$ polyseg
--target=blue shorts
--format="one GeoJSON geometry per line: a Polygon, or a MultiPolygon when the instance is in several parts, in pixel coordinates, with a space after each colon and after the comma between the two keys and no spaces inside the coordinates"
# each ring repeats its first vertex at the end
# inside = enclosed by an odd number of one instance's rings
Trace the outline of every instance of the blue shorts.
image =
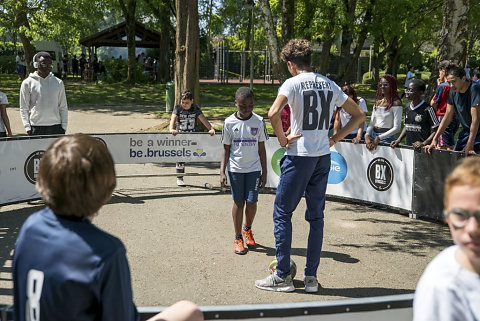
{"type": "MultiPolygon", "coordinates": [[[[459,124],[460,124],[459,120],[457,116],[453,116],[452,120],[445,130],[441,135],[438,142],[439,146],[444,147],[450,146],[454,146],[455,144],[455,135],[459,128],[459,124]]],[[[443,116],[437,116],[440,123],[443,118],[444,118],[444,114],[443,116]]]]}
{"type": "Polygon", "coordinates": [[[244,173],[232,172],[228,171],[229,175],[232,195],[234,201],[241,201],[245,200],[249,203],[256,203],[258,199],[259,188],[260,182],[261,172],[259,171],[244,173]]]}
{"type": "MultiPolygon", "coordinates": [[[[386,144],[390,144],[392,142],[396,140],[396,136],[394,135],[387,137],[381,140],[380,143],[386,144]]],[[[375,129],[374,128],[370,137],[373,139],[374,139],[378,136],[382,134],[380,133],[375,132],[375,129]]]]}

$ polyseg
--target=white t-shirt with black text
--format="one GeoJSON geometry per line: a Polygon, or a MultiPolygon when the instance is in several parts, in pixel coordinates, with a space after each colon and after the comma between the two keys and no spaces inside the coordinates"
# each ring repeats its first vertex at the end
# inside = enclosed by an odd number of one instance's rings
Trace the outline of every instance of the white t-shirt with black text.
{"type": "Polygon", "coordinates": [[[295,156],[303,156],[316,157],[330,154],[328,134],[330,121],[334,112],[335,106],[342,106],[348,98],[348,97],[335,82],[322,75],[312,72],[304,72],[286,80],[279,90],[278,94],[286,97],[291,108],[291,135],[302,134],[302,136],[288,145],[286,155],[295,156]]]}

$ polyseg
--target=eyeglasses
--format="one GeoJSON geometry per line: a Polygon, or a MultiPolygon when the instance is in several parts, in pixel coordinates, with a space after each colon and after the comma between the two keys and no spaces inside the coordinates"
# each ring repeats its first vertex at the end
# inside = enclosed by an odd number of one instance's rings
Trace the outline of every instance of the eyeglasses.
{"type": "Polygon", "coordinates": [[[413,89],[407,88],[405,89],[405,93],[411,93],[415,92],[413,89]]]}
{"type": "Polygon", "coordinates": [[[390,86],[390,84],[388,83],[381,83],[380,82],[379,87],[381,87],[385,88],[390,86]]]}
{"type": "Polygon", "coordinates": [[[443,214],[445,218],[449,218],[452,225],[457,228],[463,228],[471,217],[475,218],[478,224],[480,224],[480,211],[477,211],[472,213],[462,209],[461,209],[456,208],[449,211],[443,210],[443,214]]]}

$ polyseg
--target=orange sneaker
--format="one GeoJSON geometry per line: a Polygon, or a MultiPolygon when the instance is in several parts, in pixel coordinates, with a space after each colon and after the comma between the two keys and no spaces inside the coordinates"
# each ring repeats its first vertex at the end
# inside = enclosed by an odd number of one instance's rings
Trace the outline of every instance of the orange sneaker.
{"type": "Polygon", "coordinates": [[[236,254],[243,255],[247,252],[244,246],[243,240],[239,240],[237,238],[234,242],[234,251],[236,254]]]}
{"type": "Polygon", "coordinates": [[[252,229],[250,229],[247,231],[246,231],[242,229],[242,235],[245,240],[246,245],[247,243],[248,248],[254,248],[255,246],[255,241],[253,237],[252,229]]]}

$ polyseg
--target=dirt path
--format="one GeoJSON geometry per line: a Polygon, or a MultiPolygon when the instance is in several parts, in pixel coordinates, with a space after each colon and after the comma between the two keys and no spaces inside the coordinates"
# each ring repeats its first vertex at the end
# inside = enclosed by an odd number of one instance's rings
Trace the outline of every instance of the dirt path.
{"type": "MultiPolygon", "coordinates": [[[[160,124],[164,121],[155,117],[154,112],[157,111],[156,107],[149,107],[149,111],[114,110],[106,106],[98,106],[95,110],[91,109],[79,108],[72,107],[69,111],[69,119],[68,123],[67,134],[80,133],[109,133],[132,132],[142,131],[160,124]]],[[[12,131],[14,135],[24,135],[25,131],[20,117],[19,108],[8,108],[8,113],[11,125],[12,131]]]]}
{"type": "MultiPolygon", "coordinates": [[[[119,237],[125,243],[131,269],[135,302],[140,306],[168,305],[180,299],[189,299],[201,305],[264,303],[325,300],[409,293],[414,291],[418,279],[429,261],[442,249],[451,244],[448,228],[440,224],[410,219],[406,216],[360,205],[328,201],[326,207],[325,232],[323,252],[318,274],[322,287],[317,294],[304,294],[301,281],[305,262],[308,226],[303,217],[305,202],[301,202],[293,216],[293,231],[292,256],[299,268],[295,280],[296,292],[287,294],[257,290],[253,284],[255,279],[266,277],[268,263],[275,258],[272,215],[274,194],[264,193],[259,196],[258,213],[254,223],[254,232],[259,247],[244,256],[234,255],[233,250],[233,228],[231,216],[232,197],[215,189],[211,190],[204,187],[207,182],[218,188],[218,176],[186,177],[187,187],[176,187],[174,177],[134,178],[119,179],[113,198],[102,209],[94,221],[99,227],[119,237]]],[[[28,215],[42,207],[23,204],[0,207],[0,303],[12,304],[10,258],[19,229],[28,215]]],[[[133,113],[125,115],[91,111],[72,111],[70,117],[69,132],[128,132],[154,126],[158,121],[151,114],[133,113]]],[[[174,165],[117,165],[117,174],[158,173],[174,173],[174,165]]],[[[205,172],[218,173],[219,164],[189,164],[186,172],[205,172]]]]}

